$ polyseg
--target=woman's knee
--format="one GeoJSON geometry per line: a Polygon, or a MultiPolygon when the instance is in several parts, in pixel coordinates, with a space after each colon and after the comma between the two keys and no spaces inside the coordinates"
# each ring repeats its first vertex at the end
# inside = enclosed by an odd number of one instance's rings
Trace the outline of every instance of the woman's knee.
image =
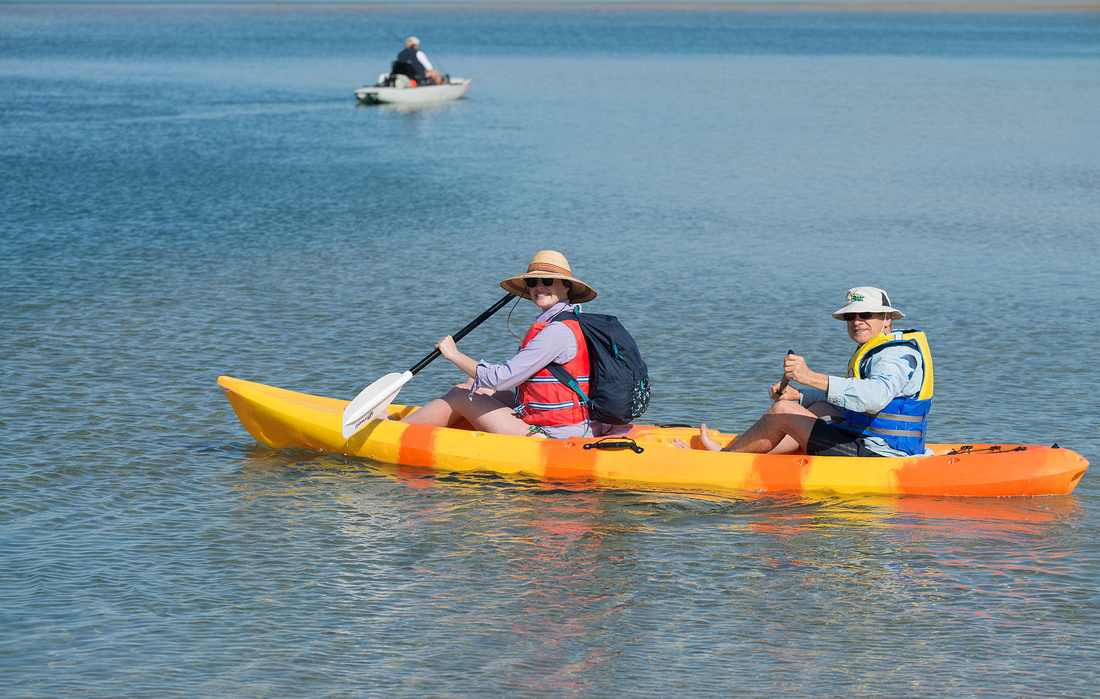
{"type": "Polygon", "coordinates": [[[453,409],[465,402],[469,402],[469,386],[464,386],[460,384],[453,387],[445,394],[440,399],[450,405],[453,409]]]}

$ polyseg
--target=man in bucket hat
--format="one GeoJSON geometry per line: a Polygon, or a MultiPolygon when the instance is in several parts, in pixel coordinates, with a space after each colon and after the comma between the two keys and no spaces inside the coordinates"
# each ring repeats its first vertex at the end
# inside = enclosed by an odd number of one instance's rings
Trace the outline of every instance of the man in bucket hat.
{"type": "MultiPolygon", "coordinates": [[[[928,453],[924,443],[933,387],[932,361],[924,332],[909,330],[893,331],[892,322],[905,316],[892,306],[885,290],[864,286],[848,290],[845,305],[832,314],[834,318],[845,321],[849,337],[859,345],[849,362],[847,377],[831,376],[812,371],[801,356],[789,353],[784,361],[784,380],[771,387],[773,407],[723,450],[753,453],[790,453],[803,448],[808,455],[841,456],[904,456],[928,453]],[[788,381],[804,386],[800,389],[786,385],[788,381]]],[[[711,450],[721,449],[703,425],[700,430],[702,446],[711,450]]]]}

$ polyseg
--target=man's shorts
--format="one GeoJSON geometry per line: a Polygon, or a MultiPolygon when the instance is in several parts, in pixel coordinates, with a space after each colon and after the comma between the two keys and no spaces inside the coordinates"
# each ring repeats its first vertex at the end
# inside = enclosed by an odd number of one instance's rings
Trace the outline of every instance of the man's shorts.
{"type": "Polygon", "coordinates": [[[806,451],[808,455],[866,457],[881,457],[883,456],[868,449],[863,445],[862,437],[842,430],[821,419],[816,420],[809,436],[806,451]]]}

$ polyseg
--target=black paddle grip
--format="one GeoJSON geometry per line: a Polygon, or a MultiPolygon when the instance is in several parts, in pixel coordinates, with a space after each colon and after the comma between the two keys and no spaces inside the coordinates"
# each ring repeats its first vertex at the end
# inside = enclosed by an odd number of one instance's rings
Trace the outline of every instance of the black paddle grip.
{"type": "MultiPolygon", "coordinates": [[[[781,381],[776,395],[781,395],[789,383],[789,379],[784,376],[781,381]]],[[[790,355],[794,354],[793,349],[789,349],[787,355],[790,355]]]]}

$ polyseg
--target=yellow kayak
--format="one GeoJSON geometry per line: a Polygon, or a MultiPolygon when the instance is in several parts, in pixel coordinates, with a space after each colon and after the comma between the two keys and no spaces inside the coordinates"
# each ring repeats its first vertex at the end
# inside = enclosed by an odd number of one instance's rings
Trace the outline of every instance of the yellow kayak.
{"type": "MultiPolygon", "coordinates": [[[[218,380],[245,429],[258,441],[273,448],[295,447],[451,472],[484,472],[530,476],[554,481],[579,479],[763,492],[827,491],[842,494],[901,494],[948,496],[1009,496],[1070,494],[1089,465],[1078,453],[1056,446],[928,444],[936,455],[900,458],[870,458],[791,455],[755,455],[676,448],[671,442],[678,438],[698,447],[698,429],[633,425],[622,434],[603,438],[545,439],[492,434],[473,430],[407,424],[392,420],[373,420],[348,440],[342,437],[342,416],[348,401],[304,394],[221,375],[218,380]]],[[[416,407],[389,405],[389,414],[400,419],[416,407]]],[[[711,432],[718,443],[728,444],[736,434],[711,432]]]]}

